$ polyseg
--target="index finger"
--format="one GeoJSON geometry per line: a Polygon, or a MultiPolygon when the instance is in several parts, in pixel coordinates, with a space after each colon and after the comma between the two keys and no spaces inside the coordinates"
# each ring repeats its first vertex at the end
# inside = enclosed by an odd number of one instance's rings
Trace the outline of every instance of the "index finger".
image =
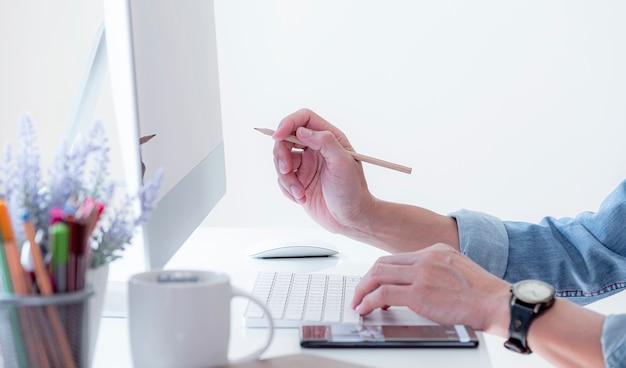
{"type": "Polygon", "coordinates": [[[382,286],[387,285],[409,285],[412,281],[412,274],[406,271],[406,266],[409,264],[398,264],[388,263],[389,259],[385,259],[384,261],[375,263],[365,276],[361,280],[357,286],[355,292],[351,305],[353,309],[359,305],[365,297],[382,286]]]}

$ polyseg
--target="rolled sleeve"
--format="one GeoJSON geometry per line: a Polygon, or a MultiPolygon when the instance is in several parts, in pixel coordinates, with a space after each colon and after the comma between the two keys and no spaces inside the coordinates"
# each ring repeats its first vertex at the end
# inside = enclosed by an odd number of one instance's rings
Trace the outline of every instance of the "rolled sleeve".
{"type": "Polygon", "coordinates": [[[478,212],[466,210],[459,210],[448,215],[456,219],[458,229],[461,252],[469,257],[475,262],[488,271],[498,277],[503,278],[505,274],[507,267],[509,251],[509,241],[506,229],[502,221],[494,216],[478,212]]]}
{"type": "Polygon", "coordinates": [[[617,315],[610,315],[606,317],[603,326],[601,341],[604,359],[606,367],[612,368],[615,367],[623,367],[626,363],[626,314],[621,314],[617,315]]]}

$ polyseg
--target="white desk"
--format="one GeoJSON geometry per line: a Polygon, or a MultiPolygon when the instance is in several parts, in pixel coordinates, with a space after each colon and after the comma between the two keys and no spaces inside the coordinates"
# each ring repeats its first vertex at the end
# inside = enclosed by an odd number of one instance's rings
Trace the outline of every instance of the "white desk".
{"type": "MultiPolygon", "coordinates": [[[[288,232],[268,229],[232,229],[199,228],[167,265],[167,269],[209,269],[229,274],[233,285],[243,290],[251,290],[258,270],[335,273],[353,275],[361,275],[366,272],[375,260],[386,252],[321,230],[301,230],[288,232]],[[319,259],[280,260],[258,260],[249,258],[245,253],[246,247],[258,241],[277,238],[286,236],[301,237],[314,237],[338,246],[342,253],[334,257],[319,259]]],[[[374,367],[414,367],[418,366],[457,367],[490,367],[493,361],[494,366],[549,366],[536,355],[525,357],[506,351],[502,346],[502,338],[488,337],[479,332],[480,343],[478,349],[300,349],[296,329],[277,329],[270,349],[264,354],[265,358],[301,352],[322,355],[326,357],[374,367]],[[490,358],[489,350],[497,351],[497,359],[490,358]]],[[[132,367],[130,351],[127,320],[123,318],[102,318],[93,366],[97,368],[122,367],[132,367]]],[[[237,357],[253,350],[264,340],[267,330],[246,328],[241,324],[246,301],[236,299],[232,306],[230,357],[237,357]]]]}

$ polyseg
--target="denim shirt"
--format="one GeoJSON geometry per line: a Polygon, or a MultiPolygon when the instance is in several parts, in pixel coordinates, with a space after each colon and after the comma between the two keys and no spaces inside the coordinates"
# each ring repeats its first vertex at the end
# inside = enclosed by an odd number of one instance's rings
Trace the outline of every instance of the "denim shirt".
{"type": "MultiPolygon", "coordinates": [[[[449,215],[457,220],[461,251],[491,273],[511,283],[526,279],[540,279],[554,286],[557,297],[565,297],[581,305],[587,304],[626,289],[626,179],[604,200],[597,212],[584,212],[573,218],[559,218],[546,217],[537,224],[521,222],[504,221],[483,213],[461,210],[449,215]]],[[[626,314],[606,317],[603,325],[602,344],[605,362],[610,367],[624,366],[626,362],[626,314]]]]}

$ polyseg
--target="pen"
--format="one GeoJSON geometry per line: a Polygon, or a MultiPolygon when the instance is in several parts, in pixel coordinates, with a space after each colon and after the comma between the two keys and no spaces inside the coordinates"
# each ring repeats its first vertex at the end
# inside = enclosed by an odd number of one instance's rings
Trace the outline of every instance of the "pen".
{"type": "Polygon", "coordinates": [[[67,287],[66,291],[72,292],[78,290],[80,285],[84,283],[84,275],[79,275],[80,268],[78,264],[84,254],[86,245],[86,227],[84,222],[72,216],[68,216],[65,220],[69,227],[69,243],[68,256],[67,279],[67,287]]]}
{"type": "Polygon", "coordinates": [[[76,212],[76,218],[83,227],[83,238],[75,249],[76,253],[76,275],[75,279],[76,283],[76,289],[79,290],[83,289],[85,285],[85,277],[89,265],[90,255],[90,249],[89,240],[93,231],[96,226],[101,214],[104,209],[104,205],[90,197],[88,197],[83,202],[76,212]]]}

